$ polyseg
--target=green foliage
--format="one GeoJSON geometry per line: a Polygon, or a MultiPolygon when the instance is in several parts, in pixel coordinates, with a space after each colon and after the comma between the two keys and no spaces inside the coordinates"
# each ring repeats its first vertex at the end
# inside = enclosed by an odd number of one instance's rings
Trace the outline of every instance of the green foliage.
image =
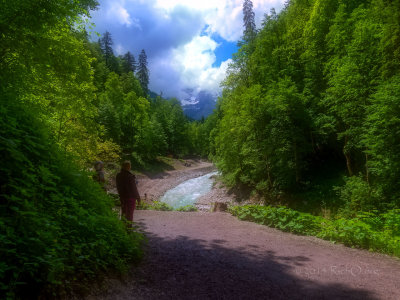
{"type": "Polygon", "coordinates": [[[167,211],[172,211],[173,209],[172,207],[165,203],[160,201],[155,201],[152,206],[154,210],[167,211]]]}
{"type": "Polygon", "coordinates": [[[139,55],[138,65],[137,76],[144,94],[146,95],[148,94],[149,74],[147,59],[147,56],[144,49],[143,48],[141,52],[139,55]]]}
{"type": "MultiPolygon", "coordinates": [[[[90,281],[100,277],[111,269],[120,272],[126,271],[130,262],[139,259],[141,255],[140,245],[142,236],[134,232],[128,233],[124,225],[112,210],[113,202],[81,167],[87,162],[98,159],[115,160],[119,158],[120,147],[103,136],[104,127],[97,122],[99,104],[96,95],[96,88],[105,91],[103,79],[110,73],[96,47],[91,47],[83,30],[84,24],[82,16],[89,16],[89,10],[96,7],[97,1],[85,0],[81,1],[61,0],[40,3],[40,10],[36,2],[22,1],[2,2],[0,12],[0,51],[2,55],[0,62],[0,142],[1,159],[0,166],[0,254],[2,258],[0,265],[0,298],[36,298],[41,296],[46,298],[67,297],[72,290],[83,288],[90,281]]],[[[107,88],[109,98],[118,102],[112,91],[114,80],[107,88]]]]}
{"type": "Polygon", "coordinates": [[[182,108],[179,102],[175,97],[170,100],[165,100],[160,97],[158,97],[151,102],[153,113],[153,120],[157,120],[162,129],[163,139],[166,142],[162,143],[166,146],[162,154],[174,155],[180,157],[188,153],[188,140],[189,140],[187,127],[188,123],[187,118],[184,116],[182,108]]]}
{"type": "Polygon", "coordinates": [[[214,128],[216,124],[217,119],[215,113],[206,119],[202,122],[198,122],[194,121],[189,123],[187,131],[188,133],[188,143],[189,153],[200,156],[206,158],[215,154],[213,147],[211,133],[214,128]]]}
{"type": "Polygon", "coordinates": [[[221,103],[221,108],[224,112],[224,117],[219,124],[216,140],[218,146],[216,150],[217,164],[222,171],[231,175],[234,183],[242,183],[256,187],[264,193],[275,189],[288,189],[301,179],[301,174],[305,167],[302,159],[311,149],[303,133],[311,126],[307,123],[309,119],[304,105],[304,101],[291,81],[287,78],[272,86],[265,92],[259,84],[247,89],[240,89],[237,93],[227,96],[226,101],[221,103]]]}
{"type": "MultiPolygon", "coordinates": [[[[101,138],[111,141],[119,146],[125,158],[131,159],[134,164],[140,167],[144,167],[161,155],[172,155],[180,157],[190,152],[196,154],[197,149],[190,148],[189,140],[191,136],[190,125],[184,114],[181,105],[177,99],[166,100],[159,96],[154,99],[146,99],[147,91],[143,91],[143,85],[149,84],[141,82],[132,70],[133,66],[127,67],[127,59],[133,62],[132,55],[127,53],[121,61],[120,69],[125,70],[124,72],[112,72],[112,68],[108,67],[104,69],[105,53],[101,52],[97,43],[90,43],[91,52],[96,63],[92,64],[94,68],[95,85],[99,88],[98,98],[95,102],[97,110],[96,119],[101,126],[101,138]]],[[[107,55],[115,58],[111,52],[107,55]]],[[[143,69],[139,64],[139,71],[143,69]]],[[[203,142],[202,148],[206,148],[203,142]]]]}
{"type": "Polygon", "coordinates": [[[171,206],[164,202],[158,201],[154,201],[154,202],[150,204],[143,202],[139,205],[138,204],[138,209],[141,210],[149,210],[168,211],[172,211],[174,210],[171,206]]]}
{"type": "MultiPolygon", "coordinates": [[[[150,105],[151,100],[147,98],[147,91],[143,91],[141,83],[134,73],[134,57],[128,53],[123,59],[113,56],[111,35],[106,31],[99,43],[88,42],[88,36],[83,29],[84,22],[73,13],[88,14],[88,9],[97,5],[96,1],[81,1],[76,2],[64,0],[57,5],[47,4],[41,7],[49,16],[37,19],[34,14],[34,7],[18,0],[12,5],[4,3],[1,12],[1,53],[5,54],[1,62],[1,70],[0,78],[2,94],[10,94],[22,101],[37,106],[38,117],[43,120],[51,130],[56,142],[66,151],[73,154],[75,159],[83,166],[99,159],[119,160],[120,155],[137,157],[137,161],[151,161],[158,155],[172,154],[180,157],[188,153],[188,141],[187,121],[179,104],[166,112],[166,122],[157,112],[157,105],[150,105]],[[20,18],[9,19],[8,13],[15,14],[15,10],[25,14],[32,23],[43,24],[39,27],[30,25],[20,18]],[[54,19],[52,15],[58,13],[63,14],[54,19]]],[[[160,98],[159,104],[171,102],[160,98]]]]}
{"type": "MultiPolygon", "coordinates": [[[[224,89],[216,110],[211,119],[215,118],[215,128],[209,132],[210,148],[213,158],[228,184],[245,186],[267,198],[281,203],[282,195],[289,195],[301,202],[309,200],[298,196],[324,191],[334,191],[335,181],[327,178],[326,182],[312,183],[316,176],[333,165],[340,166],[340,174],[347,173],[348,178],[336,190],[339,195],[337,201],[323,201],[329,205],[333,202],[336,210],[338,204],[342,204],[342,215],[355,216],[359,210],[370,211],[374,209],[386,210],[399,207],[400,176],[399,121],[399,42],[400,38],[399,21],[400,10],[399,1],[386,2],[381,0],[365,1],[352,1],[317,0],[313,1],[289,1],[278,15],[273,9],[265,18],[260,29],[244,42],[234,56],[223,85],[224,89]]],[[[249,20],[252,16],[250,1],[245,1],[245,27],[244,36],[248,35],[249,20]]]]}
{"type": "Polygon", "coordinates": [[[302,213],[285,207],[277,207],[265,206],[248,205],[244,206],[229,206],[229,212],[242,220],[247,220],[297,234],[314,236],[335,242],[339,242],[351,247],[364,248],[370,250],[391,254],[396,256],[400,256],[400,240],[399,229],[400,223],[399,210],[393,210],[385,214],[369,213],[362,213],[351,219],[346,219],[342,218],[333,220],[323,218],[306,213],[302,213]]]}
{"type": "Polygon", "coordinates": [[[354,214],[359,211],[370,211],[379,208],[379,196],[365,181],[362,177],[358,176],[354,176],[345,178],[345,185],[341,187],[336,187],[339,197],[344,204],[342,210],[341,214],[349,216],[349,215],[354,214]]]}
{"type": "MultiPolygon", "coordinates": [[[[92,49],[88,47],[87,39],[82,29],[83,21],[77,14],[88,15],[88,11],[96,6],[97,1],[74,1],[64,0],[56,3],[42,3],[40,13],[35,4],[29,4],[24,1],[15,1],[11,3],[2,3],[1,10],[0,26],[2,30],[0,49],[2,54],[0,78],[2,95],[7,95],[25,103],[35,105],[37,117],[44,121],[55,137],[55,143],[59,144],[64,150],[74,154],[76,160],[83,164],[98,158],[98,148],[104,148],[104,141],[99,133],[101,129],[95,121],[97,115],[93,67],[97,63],[92,54],[92,49]]],[[[110,156],[119,156],[114,151],[110,156]]],[[[95,76],[103,76],[96,72],[95,76]]]]}
{"type": "Polygon", "coordinates": [[[282,230],[298,234],[311,235],[316,235],[320,229],[320,224],[324,219],[320,217],[316,217],[307,213],[303,213],[283,207],[279,207],[247,205],[248,206],[233,206],[229,207],[229,211],[234,215],[239,217],[241,219],[255,222],[272,227],[275,227],[282,230]]]}
{"type": "Polygon", "coordinates": [[[385,230],[389,232],[393,236],[400,236],[400,209],[394,209],[382,215],[384,219],[384,223],[383,225],[385,230]]]}
{"type": "Polygon", "coordinates": [[[30,112],[8,99],[4,99],[0,108],[0,146],[2,157],[0,166],[1,188],[0,221],[2,228],[0,233],[2,262],[0,266],[1,287],[1,295],[9,297],[45,294],[56,295],[70,292],[71,286],[85,284],[110,268],[120,271],[127,271],[127,263],[139,258],[141,236],[136,233],[127,233],[123,224],[112,210],[112,200],[106,196],[99,186],[91,180],[90,175],[81,171],[70,162],[71,158],[61,153],[57,145],[53,142],[44,126],[34,118],[34,109],[30,112]]]}
{"type": "Polygon", "coordinates": [[[399,103],[400,93],[400,76],[396,75],[388,81],[381,84],[371,98],[371,105],[368,109],[368,114],[366,122],[367,129],[363,135],[363,142],[367,150],[365,151],[368,156],[367,166],[370,173],[371,180],[377,184],[381,188],[384,195],[385,202],[390,202],[396,205],[400,205],[400,196],[398,179],[400,175],[400,113],[400,107],[399,103]]]}
{"type": "Polygon", "coordinates": [[[193,205],[187,205],[182,207],[181,207],[177,209],[177,211],[188,212],[194,212],[198,211],[197,207],[193,205]]]}
{"type": "Polygon", "coordinates": [[[172,211],[191,212],[198,211],[198,209],[193,205],[187,205],[179,208],[175,210],[175,209],[166,203],[164,202],[159,201],[155,201],[151,203],[151,204],[143,202],[137,207],[140,210],[148,210],[167,211],[172,211]]]}

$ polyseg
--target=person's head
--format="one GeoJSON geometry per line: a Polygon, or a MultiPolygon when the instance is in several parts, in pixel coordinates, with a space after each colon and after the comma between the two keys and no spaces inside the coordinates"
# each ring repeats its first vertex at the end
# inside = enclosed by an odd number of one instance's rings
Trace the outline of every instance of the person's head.
{"type": "Polygon", "coordinates": [[[121,167],[123,170],[130,171],[131,169],[131,162],[127,160],[123,162],[121,167]]]}
{"type": "Polygon", "coordinates": [[[103,168],[103,162],[101,161],[96,161],[94,165],[94,169],[97,171],[101,171],[103,168]]]}

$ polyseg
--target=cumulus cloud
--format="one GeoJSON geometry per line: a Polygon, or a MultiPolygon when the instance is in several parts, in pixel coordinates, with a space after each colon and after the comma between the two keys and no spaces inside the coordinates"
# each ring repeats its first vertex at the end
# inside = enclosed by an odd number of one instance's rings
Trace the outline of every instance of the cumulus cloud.
{"type": "Polygon", "coordinates": [[[109,7],[109,8],[106,12],[106,19],[112,22],[117,22],[121,25],[126,25],[124,26],[130,27],[132,24],[140,29],[140,25],[138,19],[132,19],[130,15],[127,10],[123,7],[123,3],[113,2],[112,2],[109,7]]]}
{"type": "Polygon", "coordinates": [[[213,52],[217,46],[217,43],[207,36],[196,36],[191,42],[178,48],[173,50],[173,64],[179,71],[182,75],[182,79],[184,83],[191,87],[201,83],[202,72],[210,69],[212,65],[216,59],[214,52],[213,52]]]}
{"type": "Polygon", "coordinates": [[[118,55],[122,55],[126,53],[127,52],[129,51],[125,49],[123,45],[118,43],[118,45],[117,43],[114,47],[114,52],[118,55]]]}
{"type": "Polygon", "coordinates": [[[208,36],[196,36],[188,43],[176,48],[172,49],[168,54],[161,58],[154,61],[151,65],[151,86],[158,87],[167,96],[175,96],[181,99],[186,96],[185,91],[188,87],[196,94],[202,90],[217,93],[220,91],[220,82],[224,79],[227,67],[231,60],[224,61],[219,67],[212,67],[216,59],[214,52],[218,44],[208,36]],[[173,83],[171,88],[171,81],[173,83]]]}
{"type": "MultiPolygon", "coordinates": [[[[226,41],[235,42],[240,39],[243,29],[242,0],[203,0],[199,1],[169,0],[100,0],[100,8],[92,13],[93,20],[96,25],[96,31],[102,34],[107,30],[111,32],[114,43],[114,51],[119,55],[129,51],[137,56],[143,48],[147,52],[150,74],[150,89],[158,93],[162,92],[167,97],[175,96],[182,100],[185,95],[184,91],[188,88],[196,92],[204,90],[217,94],[220,90],[219,84],[224,78],[230,60],[223,61],[218,67],[214,64],[216,60],[215,51],[220,45],[212,37],[217,35],[226,41]]],[[[256,26],[260,26],[265,14],[273,7],[278,8],[282,7],[284,0],[253,0],[256,17],[256,26]]]]}
{"type": "MultiPolygon", "coordinates": [[[[242,10],[243,0],[209,0],[193,1],[171,0],[157,0],[155,6],[169,11],[178,6],[185,6],[201,12],[205,21],[209,26],[209,32],[216,33],[227,41],[238,41],[242,35],[243,29],[243,17],[242,10]]],[[[280,9],[285,1],[283,0],[252,0],[255,13],[256,25],[260,27],[265,14],[269,12],[271,8],[275,8],[280,9]]]]}

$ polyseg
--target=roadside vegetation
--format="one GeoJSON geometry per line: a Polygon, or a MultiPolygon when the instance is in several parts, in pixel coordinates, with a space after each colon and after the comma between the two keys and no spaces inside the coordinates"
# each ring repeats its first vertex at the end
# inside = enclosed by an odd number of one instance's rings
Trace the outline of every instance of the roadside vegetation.
{"type": "Polygon", "coordinates": [[[0,111],[0,135],[2,139],[0,147],[4,160],[0,166],[1,188],[0,225],[1,254],[0,273],[1,281],[0,288],[1,298],[29,298],[33,295],[67,296],[74,292],[85,290],[88,283],[101,277],[109,270],[123,273],[127,271],[129,264],[140,259],[142,235],[134,232],[127,232],[125,227],[112,210],[113,202],[91,178],[89,174],[81,170],[71,162],[72,158],[65,156],[53,142],[48,133],[40,122],[34,121],[34,115],[12,105],[0,111]]]}
{"type": "Polygon", "coordinates": [[[198,211],[198,209],[193,205],[188,205],[175,209],[171,206],[166,203],[159,201],[155,201],[151,203],[147,203],[143,202],[137,207],[137,209],[142,210],[148,210],[167,211],[172,211],[191,212],[198,211]]]}
{"type": "Polygon", "coordinates": [[[383,0],[363,1],[337,1],[329,0],[307,1],[290,1],[279,14],[273,10],[266,14],[261,28],[256,30],[251,0],[244,0],[244,32],[239,50],[235,55],[225,80],[223,94],[213,117],[217,119],[215,128],[211,131],[213,150],[210,154],[228,184],[246,187],[263,197],[266,202],[286,204],[301,209],[304,201],[311,204],[308,209],[312,210],[317,207],[330,209],[334,213],[344,213],[350,217],[362,211],[366,212],[376,210],[382,212],[400,207],[400,195],[399,118],[400,74],[399,70],[400,8],[398,1],[387,3],[383,0]]]}
{"type": "Polygon", "coordinates": [[[223,85],[223,93],[211,118],[216,124],[210,133],[209,154],[222,174],[225,183],[237,190],[248,191],[248,196],[261,200],[265,206],[235,207],[232,212],[239,217],[300,234],[309,234],[354,246],[399,255],[400,161],[400,64],[400,2],[379,0],[339,1],[335,0],[289,1],[278,14],[273,9],[265,15],[261,28],[256,28],[252,1],[244,0],[243,4],[244,32],[223,85]]]}
{"type": "Polygon", "coordinates": [[[240,219],[250,221],[296,234],[314,236],[334,242],[338,242],[350,247],[361,248],[397,256],[400,257],[400,210],[398,209],[387,211],[386,213],[372,212],[361,212],[351,218],[326,219],[320,216],[315,216],[308,213],[302,213],[286,207],[280,207],[249,205],[243,206],[230,206],[229,211],[240,219]]]}

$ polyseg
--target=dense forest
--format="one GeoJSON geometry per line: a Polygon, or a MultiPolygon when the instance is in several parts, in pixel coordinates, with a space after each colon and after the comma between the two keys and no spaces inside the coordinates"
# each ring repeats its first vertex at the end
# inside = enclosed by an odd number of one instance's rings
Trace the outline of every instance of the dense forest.
{"type": "Polygon", "coordinates": [[[213,158],[229,183],[247,187],[261,195],[269,202],[279,201],[301,210],[319,211],[324,207],[350,217],[359,211],[387,210],[400,207],[400,199],[400,2],[381,0],[364,1],[302,0],[289,1],[279,15],[273,10],[265,15],[261,29],[256,29],[251,1],[245,0],[244,5],[244,32],[239,51],[235,55],[223,85],[224,89],[214,116],[217,120],[217,127],[211,131],[211,149],[213,158]]]}
{"type": "MultiPolygon", "coordinates": [[[[88,151],[78,155],[88,161],[98,159],[109,161],[122,157],[131,159],[136,167],[143,167],[148,162],[153,162],[159,155],[181,157],[190,154],[202,154],[196,149],[202,149],[197,145],[204,140],[202,131],[204,126],[201,122],[190,121],[184,114],[180,102],[175,98],[166,100],[149,91],[149,72],[145,50],[139,54],[137,63],[134,55],[129,52],[121,56],[117,57],[113,54],[111,33],[105,32],[98,42],[88,42],[86,37],[82,39],[85,46],[89,51],[88,56],[93,74],[90,81],[94,86],[95,95],[92,95],[93,102],[91,110],[95,112],[94,119],[95,123],[99,125],[94,133],[98,138],[99,142],[97,148],[93,149],[93,156],[83,156],[88,151]]],[[[71,147],[78,150],[83,148],[79,147],[71,147]]]]}

